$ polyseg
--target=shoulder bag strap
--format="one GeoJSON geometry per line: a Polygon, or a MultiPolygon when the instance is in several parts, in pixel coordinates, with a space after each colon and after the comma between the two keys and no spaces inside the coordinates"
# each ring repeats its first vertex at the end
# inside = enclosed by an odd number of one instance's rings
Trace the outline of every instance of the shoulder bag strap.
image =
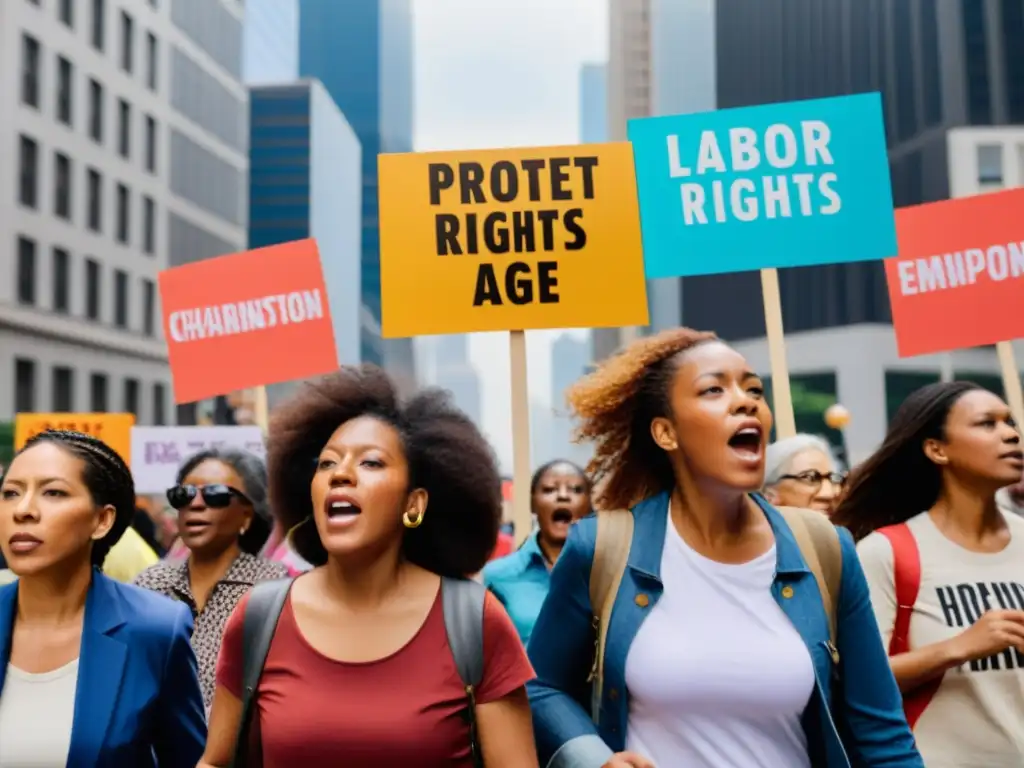
{"type": "Polygon", "coordinates": [[[476,704],[475,694],[484,677],[484,648],[483,627],[486,590],[480,583],[470,580],[443,577],[441,585],[442,606],[448,642],[468,700],[466,716],[469,726],[473,765],[477,768],[482,768],[483,764],[476,728],[475,708],[476,704]]]}
{"type": "Polygon", "coordinates": [[[252,715],[252,707],[255,695],[279,618],[290,589],[293,578],[260,582],[251,589],[243,618],[243,680],[242,707],[234,757],[228,768],[245,766],[247,762],[244,758],[252,715]]]}
{"type": "MultiPolygon", "coordinates": [[[[909,640],[911,619],[920,589],[921,577],[920,555],[915,538],[906,523],[882,527],[877,531],[889,540],[893,552],[894,586],[897,607],[888,655],[893,656],[911,651],[909,640]]],[[[944,676],[940,676],[911,691],[904,693],[904,708],[908,724],[912,729],[937,692],[944,676]]]]}
{"type": "Polygon", "coordinates": [[[594,556],[590,576],[589,588],[595,638],[594,658],[589,681],[592,686],[592,717],[595,723],[599,721],[604,679],[604,659],[608,628],[613,607],[627,564],[633,536],[634,520],[631,510],[597,512],[597,530],[594,556]]]}
{"type": "Polygon", "coordinates": [[[833,659],[838,657],[837,636],[837,618],[842,576],[842,552],[838,532],[827,516],[817,511],[793,507],[778,507],[779,511],[792,531],[806,563],[812,572],[818,585],[828,620],[833,659]]]}

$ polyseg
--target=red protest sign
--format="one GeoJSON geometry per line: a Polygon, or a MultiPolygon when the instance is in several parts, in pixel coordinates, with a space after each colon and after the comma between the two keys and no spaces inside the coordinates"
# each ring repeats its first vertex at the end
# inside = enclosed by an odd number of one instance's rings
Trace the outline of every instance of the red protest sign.
{"type": "Polygon", "coordinates": [[[177,403],[191,402],[240,389],[300,379],[336,370],[339,366],[323,274],[315,240],[308,239],[200,261],[161,272],[158,277],[164,328],[177,403]]]}
{"type": "Polygon", "coordinates": [[[906,357],[990,344],[1024,336],[1024,216],[1024,188],[898,209],[896,213],[899,256],[884,261],[899,354],[906,357]]]}

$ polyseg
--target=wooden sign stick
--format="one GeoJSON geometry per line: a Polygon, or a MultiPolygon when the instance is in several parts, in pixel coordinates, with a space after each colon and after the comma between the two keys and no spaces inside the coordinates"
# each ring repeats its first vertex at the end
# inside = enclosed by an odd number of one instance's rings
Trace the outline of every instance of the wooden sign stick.
{"type": "Polygon", "coordinates": [[[269,419],[269,410],[266,386],[257,386],[254,392],[254,423],[259,426],[265,439],[267,435],[269,419]]]}
{"type": "Polygon", "coordinates": [[[1024,394],[1019,370],[1015,361],[1015,357],[1011,341],[998,342],[996,346],[1003,379],[1004,389],[1011,412],[1018,426],[1018,430],[1024,429],[1024,394]]]}
{"type": "Polygon", "coordinates": [[[530,501],[530,481],[531,469],[530,446],[530,415],[528,389],[526,341],[524,331],[514,330],[509,333],[510,353],[511,409],[513,453],[513,511],[514,537],[518,547],[532,531],[532,515],[530,501]]]}
{"type": "Polygon", "coordinates": [[[777,441],[796,434],[795,419],[792,401],[788,366],[786,358],[780,292],[777,268],[761,269],[762,293],[771,370],[773,397],[773,410],[777,441]]]}

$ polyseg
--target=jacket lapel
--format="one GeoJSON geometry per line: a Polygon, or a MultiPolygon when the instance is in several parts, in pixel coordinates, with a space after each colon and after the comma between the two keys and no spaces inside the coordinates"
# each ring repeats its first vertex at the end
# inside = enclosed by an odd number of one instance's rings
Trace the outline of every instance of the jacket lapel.
{"type": "Polygon", "coordinates": [[[116,630],[125,623],[121,597],[114,583],[97,570],[94,574],[86,602],[70,750],[67,768],[93,768],[100,764],[100,755],[117,705],[127,658],[127,647],[116,635],[116,630]]]}
{"type": "Polygon", "coordinates": [[[11,652],[12,633],[16,615],[17,605],[17,582],[15,582],[0,588],[0,693],[2,693],[11,652]]]}

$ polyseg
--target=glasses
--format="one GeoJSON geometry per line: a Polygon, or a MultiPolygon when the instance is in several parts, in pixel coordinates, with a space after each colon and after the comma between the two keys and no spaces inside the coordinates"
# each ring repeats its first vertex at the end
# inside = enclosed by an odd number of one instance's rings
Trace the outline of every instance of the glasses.
{"type": "Polygon", "coordinates": [[[844,484],[847,476],[843,473],[837,472],[824,473],[814,470],[809,470],[795,474],[787,474],[780,476],[779,480],[791,479],[809,486],[820,487],[826,479],[836,488],[841,488],[844,484]]]}
{"type": "Polygon", "coordinates": [[[236,498],[251,505],[251,500],[243,493],[237,489],[223,484],[211,484],[199,486],[188,484],[183,485],[176,485],[166,491],[167,500],[173,509],[180,510],[188,506],[197,496],[201,495],[206,505],[211,508],[225,508],[236,498]]]}

